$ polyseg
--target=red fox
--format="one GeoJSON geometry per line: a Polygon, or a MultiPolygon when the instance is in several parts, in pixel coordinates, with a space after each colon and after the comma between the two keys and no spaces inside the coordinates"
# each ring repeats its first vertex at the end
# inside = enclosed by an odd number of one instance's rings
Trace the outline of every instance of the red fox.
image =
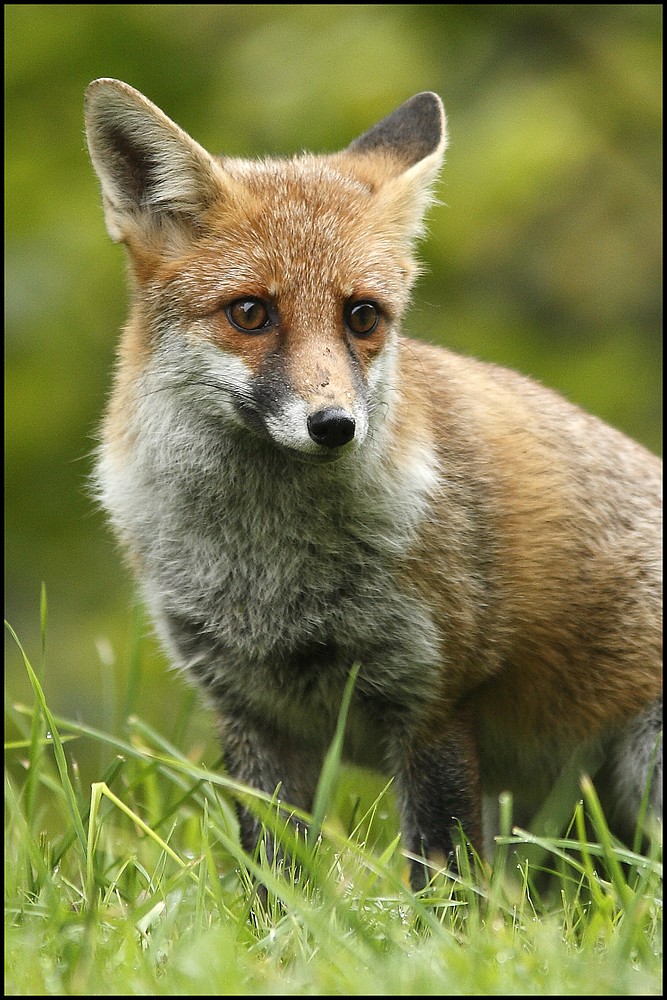
{"type": "MultiPolygon", "coordinates": [[[[119,81],[100,78],[87,89],[86,120],[89,151],[101,183],[108,232],[128,248],[132,298],[96,469],[97,489],[143,590],[143,594],[171,660],[199,683],[217,711],[227,770],[240,781],[309,811],[351,666],[360,663],[346,734],[345,758],[394,776],[406,848],[419,858],[450,858],[459,823],[475,846],[484,844],[482,801],[510,789],[520,816],[536,810],[572,754],[593,746],[605,758],[596,781],[609,818],[621,837],[631,836],[661,730],[661,461],[639,445],[542,386],[513,372],[404,337],[400,324],[417,270],[413,252],[446,145],[445,115],[439,96],[420,92],[338,153],[256,161],[211,156],[139,92],[119,81]]],[[[242,844],[252,852],[261,829],[249,811],[239,810],[242,844]]],[[[652,809],[661,815],[660,763],[649,793],[652,809]]],[[[422,862],[414,861],[410,878],[417,889],[427,878],[422,862]]]]}

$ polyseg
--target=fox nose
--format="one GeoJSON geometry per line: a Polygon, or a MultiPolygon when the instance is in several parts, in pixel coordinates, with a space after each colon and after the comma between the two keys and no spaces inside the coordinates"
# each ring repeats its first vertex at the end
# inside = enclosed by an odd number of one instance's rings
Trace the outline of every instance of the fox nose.
{"type": "Polygon", "coordinates": [[[308,432],[312,440],[318,444],[331,449],[340,447],[354,439],[356,425],[354,417],[341,407],[330,407],[318,411],[308,416],[307,421],[308,432]]]}

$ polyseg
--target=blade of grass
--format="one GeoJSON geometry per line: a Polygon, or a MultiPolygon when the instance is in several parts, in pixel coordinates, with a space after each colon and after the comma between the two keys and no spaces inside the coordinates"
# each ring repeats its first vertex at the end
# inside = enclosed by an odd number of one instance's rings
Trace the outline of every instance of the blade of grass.
{"type": "MultiPolygon", "coordinates": [[[[206,897],[207,871],[207,860],[206,856],[203,852],[198,867],[197,894],[195,908],[195,925],[198,929],[203,930],[206,924],[205,901],[206,897]]],[[[205,801],[203,814],[201,822],[201,837],[203,843],[208,843],[210,838],[208,808],[208,803],[205,801]]]]}
{"type": "Polygon", "coordinates": [[[506,885],[507,865],[509,850],[506,842],[503,838],[507,838],[511,831],[513,808],[513,798],[510,792],[504,792],[499,795],[499,836],[496,840],[491,873],[489,902],[492,911],[496,912],[500,909],[506,885]]]}
{"type": "Polygon", "coordinates": [[[633,893],[624,876],[622,868],[614,849],[611,834],[602,810],[600,802],[591,780],[585,774],[581,780],[581,787],[596,835],[603,850],[603,855],[614,886],[622,903],[627,906],[632,902],[633,893]]]}
{"type": "Polygon", "coordinates": [[[578,802],[575,812],[575,827],[577,832],[579,851],[589,890],[594,903],[598,909],[608,910],[608,902],[599,879],[595,871],[592,861],[592,857],[587,840],[583,802],[578,802]]]}
{"type": "Polygon", "coordinates": [[[32,834],[32,828],[26,820],[21,810],[19,802],[8,775],[5,774],[5,795],[8,811],[21,833],[21,844],[27,850],[31,863],[35,869],[38,881],[43,887],[50,884],[50,874],[41,851],[32,834]]]}
{"type": "Polygon", "coordinates": [[[71,819],[82,850],[85,858],[87,849],[86,836],[75,793],[69,777],[67,761],[56,723],[47,705],[42,687],[16,634],[9,624],[5,623],[21,654],[32,687],[52,740],[55,757],[71,819]]]}
{"type": "MultiPolygon", "coordinates": [[[[71,826],[63,837],[57,848],[54,848],[53,857],[53,864],[57,865],[76,838],[76,832],[71,826]]],[[[122,769],[125,762],[123,757],[116,757],[107,769],[101,780],[108,786],[111,786],[122,769]]],[[[88,822],[90,827],[90,806],[82,816],[82,822],[88,822]]]]}
{"type": "MultiPolygon", "coordinates": [[[[35,818],[35,813],[39,783],[40,769],[46,741],[46,730],[43,714],[40,710],[36,699],[33,709],[30,734],[29,767],[25,789],[26,817],[28,824],[32,828],[35,818]]],[[[41,655],[39,669],[36,673],[41,685],[44,680],[46,664],[46,633],[48,616],[45,584],[42,582],[40,597],[41,655]]]]}
{"type": "Polygon", "coordinates": [[[91,894],[94,888],[94,857],[97,832],[97,816],[102,795],[106,798],[137,825],[142,832],[156,843],[164,853],[174,860],[179,867],[190,874],[196,884],[197,877],[193,870],[191,865],[185,863],[171,847],[146,823],[102,782],[96,782],[91,785],[91,802],[89,820],[89,839],[90,849],[87,853],[87,884],[91,894]]]}
{"type": "Polygon", "coordinates": [[[348,714],[353,692],[360,666],[358,661],[352,666],[344,691],[341,706],[333,739],[323,763],[314,799],[312,823],[310,829],[310,836],[314,844],[319,835],[324,818],[331,805],[335,788],[336,779],[339,773],[348,714]]]}

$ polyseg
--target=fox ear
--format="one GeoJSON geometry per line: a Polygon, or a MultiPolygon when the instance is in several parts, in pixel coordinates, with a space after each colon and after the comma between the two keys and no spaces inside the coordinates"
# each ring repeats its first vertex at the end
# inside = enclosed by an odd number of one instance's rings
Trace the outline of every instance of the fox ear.
{"type": "Polygon", "coordinates": [[[407,168],[428,161],[434,164],[436,172],[440,166],[446,145],[446,118],[442,102],[438,95],[432,92],[424,92],[414,96],[351,143],[347,150],[357,153],[378,152],[390,154],[407,168]]]}
{"type": "Polygon", "coordinates": [[[107,228],[112,239],[119,241],[126,237],[130,228],[150,222],[154,224],[175,217],[194,219],[213,199],[219,188],[216,184],[216,165],[211,156],[144,96],[125,83],[111,79],[98,79],[89,85],[86,93],[85,114],[87,140],[91,159],[101,182],[107,228]]]}
{"type": "Polygon", "coordinates": [[[350,144],[346,152],[376,159],[381,157],[386,173],[381,188],[399,210],[402,221],[412,236],[420,231],[424,212],[432,196],[432,188],[442,164],[447,143],[446,115],[440,97],[432,92],[424,92],[414,96],[350,144]]]}

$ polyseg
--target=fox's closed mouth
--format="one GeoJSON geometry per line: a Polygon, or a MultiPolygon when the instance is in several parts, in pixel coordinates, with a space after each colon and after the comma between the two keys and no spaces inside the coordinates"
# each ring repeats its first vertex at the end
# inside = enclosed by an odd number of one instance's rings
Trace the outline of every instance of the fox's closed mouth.
{"type": "Polygon", "coordinates": [[[302,462],[309,464],[318,464],[325,465],[334,464],[344,456],[350,453],[351,449],[349,444],[335,449],[331,449],[323,447],[318,447],[317,451],[306,451],[280,444],[278,446],[280,450],[302,462]]]}

